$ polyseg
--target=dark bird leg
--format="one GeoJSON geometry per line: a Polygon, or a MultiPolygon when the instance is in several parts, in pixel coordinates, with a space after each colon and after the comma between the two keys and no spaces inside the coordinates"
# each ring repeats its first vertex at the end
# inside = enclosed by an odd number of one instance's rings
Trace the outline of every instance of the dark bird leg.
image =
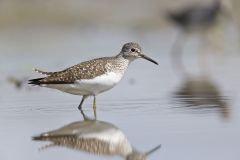
{"type": "Polygon", "coordinates": [[[82,99],[78,107],[78,108],[81,112],[82,108],[82,105],[84,101],[88,96],[85,96],[85,94],[82,98],[82,99]]]}

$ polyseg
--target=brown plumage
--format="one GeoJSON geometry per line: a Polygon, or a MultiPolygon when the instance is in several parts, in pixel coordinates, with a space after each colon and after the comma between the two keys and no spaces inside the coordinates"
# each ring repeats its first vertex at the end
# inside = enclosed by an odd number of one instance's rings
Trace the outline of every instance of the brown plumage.
{"type": "MultiPolygon", "coordinates": [[[[118,69],[122,67],[122,63],[124,60],[123,58],[109,57],[104,57],[96,59],[95,59],[83,62],[58,72],[46,72],[36,69],[34,70],[37,72],[48,76],[46,77],[34,79],[29,80],[29,84],[39,85],[42,84],[61,84],[74,83],[74,81],[84,79],[91,79],[113,70],[117,67],[118,69]]],[[[128,66],[126,64],[124,68],[128,66]]]]}

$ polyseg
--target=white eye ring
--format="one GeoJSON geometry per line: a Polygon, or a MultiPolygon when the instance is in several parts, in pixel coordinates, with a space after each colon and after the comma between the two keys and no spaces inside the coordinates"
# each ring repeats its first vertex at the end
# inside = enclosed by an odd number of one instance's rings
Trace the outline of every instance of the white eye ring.
{"type": "Polygon", "coordinates": [[[131,52],[135,52],[136,50],[137,49],[131,48],[131,52]]]}

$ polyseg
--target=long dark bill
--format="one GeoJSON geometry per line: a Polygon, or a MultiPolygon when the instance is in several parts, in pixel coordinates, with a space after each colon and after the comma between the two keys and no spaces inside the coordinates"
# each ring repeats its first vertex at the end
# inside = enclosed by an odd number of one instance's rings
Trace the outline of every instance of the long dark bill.
{"type": "Polygon", "coordinates": [[[161,145],[159,145],[155,147],[149,151],[144,154],[147,156],[154,152],[160,148],[161,148],[161,145]]]}
{"type": "Polygon", "coordinates": [[[143,58],[157,65],[158,65],[158,63],[149,57],[145,55],[143,55],[142,53],[141,58],[143,58]]]}

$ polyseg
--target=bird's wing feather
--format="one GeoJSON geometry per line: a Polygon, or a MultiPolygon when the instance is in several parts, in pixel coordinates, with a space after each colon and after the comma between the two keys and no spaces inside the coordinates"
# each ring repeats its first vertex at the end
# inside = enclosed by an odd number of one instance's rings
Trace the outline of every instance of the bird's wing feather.
{"type": "Polygon", "coordinates": [[[100,58],[87,61],[83,62],[73,66],[61,71],[57,72],[45,72],[38,70],[37,71],[48,76],[41,79],[37,82],[39,86],[39,84],[54,84],[73,83],[77,80],[86,79],[91,79],[98,76],[104,74],[106,71],[107,73],[107,68],[104,66],[108,63],[108,59],[111,59],[111,57],[102,57],[104,58],[100,58]]]}

